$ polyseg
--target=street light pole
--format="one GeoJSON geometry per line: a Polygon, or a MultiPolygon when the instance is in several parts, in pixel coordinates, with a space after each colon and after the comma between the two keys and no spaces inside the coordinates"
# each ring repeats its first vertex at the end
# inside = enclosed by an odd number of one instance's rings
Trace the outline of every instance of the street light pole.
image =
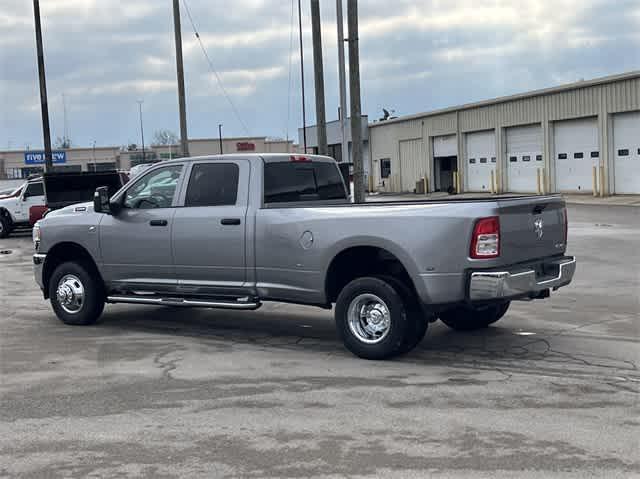
{"type": "Polygon", "coordinates": [[[145,149],[144,136],[143,121],[142,108],[143,100],[137,100],[137,102],[139,106],[139,114],[140,124],[141,136],[142,156],[142,160],[144,164],[145,158],[145,149]]]}
{"type": "Polygon", "coordinates": [[[222,128],[223,124],[219,124],[218,126],[219,132],[219,139],[220,155],[224,154],[223,153],[223,147],[222,132],[222,128]]]}

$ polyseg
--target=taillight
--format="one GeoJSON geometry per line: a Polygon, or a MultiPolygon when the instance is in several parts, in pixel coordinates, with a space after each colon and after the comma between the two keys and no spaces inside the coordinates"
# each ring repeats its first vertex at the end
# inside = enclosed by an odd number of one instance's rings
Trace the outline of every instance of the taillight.
{"type": "Polygon", "coordinates": [[[305,156],[293,155],[290,156],[290,161],[293,162],[310,162],[313,161],[309,158],[305,156]]]}
{"type": "Polygon", "coordinates": [[[565,207],[563,212],[564,220],[564,240],[566,246],[568,239],[568,212],[566,208],[565,207]]]}
{"type": "Polygon", "coordinates": [[[486,259],[499,257],[500,251],[500,225],[498,216],[483,218],[477,220],[474,228],[471,242],[470,257],[476,259],[486,259]]]}

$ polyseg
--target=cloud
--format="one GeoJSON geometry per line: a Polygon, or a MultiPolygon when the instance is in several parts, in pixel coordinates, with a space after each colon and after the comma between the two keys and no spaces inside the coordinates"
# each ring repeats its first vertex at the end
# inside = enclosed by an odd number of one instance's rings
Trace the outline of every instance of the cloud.
{"type": "MultiPolygon", "coordinates": [[[[398,0],[369,0],[360,3],[360,45],[363,111],[376,118],[382,107],[394,108],[397,114],[407,114],[635,69],[640,65],[640,10],[636,0],[616,0],[614,9],[608,0],[398,0]]],[[[61,94],[66,94],[68,125],[75,144],[121,144],[138,137],[137,99],[144,99],[145,126],[151,129],[162,128],[178,130],[174,40],[171,2],[152,0],[49,0],[41,3],[52,130],[53,137],[61,135],[63,121],[61,94]]],[[[301,123],[297,19],[291,17],[292,2],[277,0],[186,0],[204,46],[230,97],[253,134],[280,136],[293,135],[301,123]]],[[[23,0],[4,0],[0,15],[0,146],[40,143],[39,103],[32,4],[23,0]]],[[[192,137],[213,136],[216,123],[224,123],[227,135],[241,135],[244,131],[201,52],[182,2],[182,22],[189,131],[192,137]]],[[[335,119],[338,101],[335,2],[322,2],[322,18],[327,116],[335,119]]],[[[312,57],[308,2],[303,2],[307,120],[312,122],[314,114],[312,57]]]]}

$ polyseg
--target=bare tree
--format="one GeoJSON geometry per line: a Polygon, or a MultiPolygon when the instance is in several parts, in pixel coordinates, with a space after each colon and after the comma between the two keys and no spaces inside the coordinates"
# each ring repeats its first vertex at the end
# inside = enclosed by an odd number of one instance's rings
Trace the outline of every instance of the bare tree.
{"type": "Polygon", "coordinates": [[[64,136],[62,137],[57,137],[55,143],[55,148],[60,149],[68,149],[72,146],[72,142],[70,138],[64,136]]]}
{"type": "Polygon", "coordinates": [[[178,138],[177,134],[169,130],[165,129],[159,129],[161,130],[156,130],[153,137],[153,141],[152,145],[169,145],[178,143],[178,138]]]}

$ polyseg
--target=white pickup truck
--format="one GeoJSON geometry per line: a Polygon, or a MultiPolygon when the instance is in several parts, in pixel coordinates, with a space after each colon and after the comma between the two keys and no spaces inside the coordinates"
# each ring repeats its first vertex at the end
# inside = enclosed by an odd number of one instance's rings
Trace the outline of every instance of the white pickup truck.
{"type": "Polygon", "coordinates": [[[21,185],[8,195],[0,197],[0,238],[4,238],[10,235],[13,230],[17,227],[24,226],[30,226],[30,209],[34,206],[43,206],[45,202],[44,188],[42,178],[38,177],[30,180],[21,185]]]}

